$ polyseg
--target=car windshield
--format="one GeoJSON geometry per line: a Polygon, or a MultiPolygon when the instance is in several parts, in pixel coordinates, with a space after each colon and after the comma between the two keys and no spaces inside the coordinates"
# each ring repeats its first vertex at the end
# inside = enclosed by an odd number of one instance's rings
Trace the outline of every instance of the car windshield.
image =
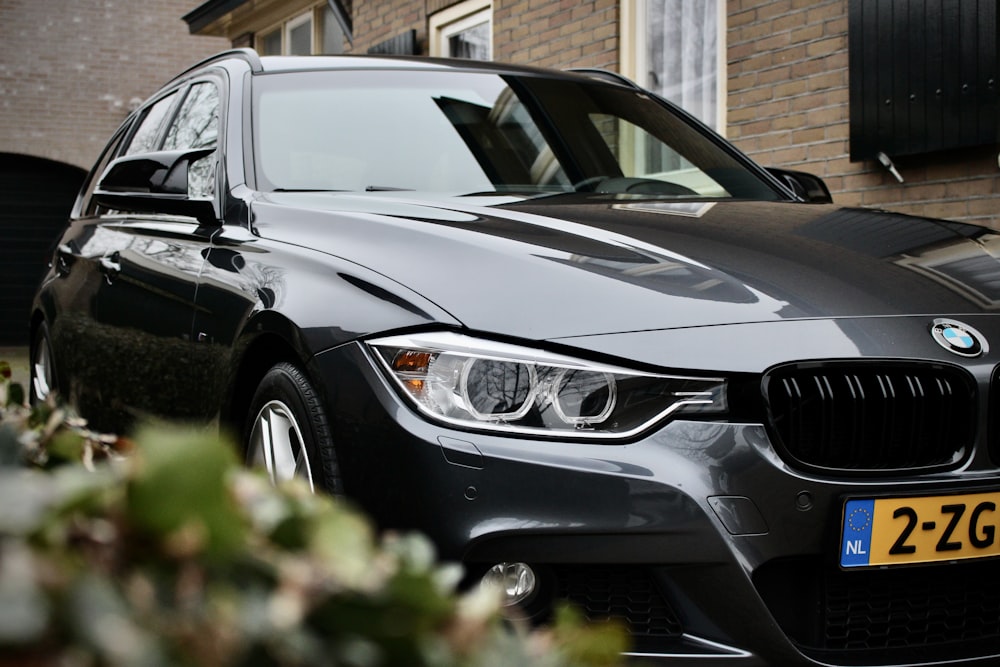
{"type": "Polygon", "coordinates": [[[640,91],[616,84],[559,77],[499,75],[485,72],[353,70],[287,73],[256,77],[254,92],[254,132],[257,182],[262,190],[414,191],[471,194],[513,193],[535,195],[579,192],[679,199],[733,198],[775,200],[783,196],[701,131],[640,91]]]}

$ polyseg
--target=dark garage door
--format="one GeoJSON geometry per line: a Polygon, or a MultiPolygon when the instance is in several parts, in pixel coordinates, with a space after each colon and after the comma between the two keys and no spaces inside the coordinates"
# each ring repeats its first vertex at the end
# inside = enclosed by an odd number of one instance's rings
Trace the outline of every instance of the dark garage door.
{"type": "Polygon", "coordinates": [[[0,293],[0,345],[26,345],[28,341],[28,319],[32,295],[45,270],[49,255],[58,234],[65,224],[77,193],[86,175],[83,170],[66,164],[28,156],[0,153],[0,265],[3,278],[0,293]]]}

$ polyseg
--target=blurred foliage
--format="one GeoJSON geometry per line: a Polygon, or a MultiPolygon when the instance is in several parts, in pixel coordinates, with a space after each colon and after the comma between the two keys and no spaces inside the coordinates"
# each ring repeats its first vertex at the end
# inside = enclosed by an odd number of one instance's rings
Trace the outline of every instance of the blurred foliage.
{"type": "Polygon", "coordinates": [[[362,515],[295,482],[275,489],[263,476],[238,466],[232,447],[209,432],[160,425],[140,431],[133,441],[97,433],[66,409],[47,405],[28,409],[22,389],[10,383],[9,368],[0,361],[0,664],[75,667],[189,665],[193,666],[496,667],[528,664],[539,667],[617,665],[626,646],[625,633],[617,626],[585,626],[571,610],[561,610],[550,628],[530,629],[503,617],[496,592],[478,588],[462,595],[455,591],[461,569],[436,562],[432,545],[419,534],[377,536],[362,515]]]}

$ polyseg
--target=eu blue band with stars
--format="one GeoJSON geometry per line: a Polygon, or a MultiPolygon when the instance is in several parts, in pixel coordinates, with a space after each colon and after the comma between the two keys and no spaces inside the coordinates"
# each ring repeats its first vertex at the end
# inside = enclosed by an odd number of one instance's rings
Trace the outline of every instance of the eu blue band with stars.
{"type": "Polygon", "coordinates": [[[872,527],[875,501],[871,499],[848,501],[845,507],[842,534],[840,561],[842,567],[853,567],[868,566],[870,562],[872,527]]]}

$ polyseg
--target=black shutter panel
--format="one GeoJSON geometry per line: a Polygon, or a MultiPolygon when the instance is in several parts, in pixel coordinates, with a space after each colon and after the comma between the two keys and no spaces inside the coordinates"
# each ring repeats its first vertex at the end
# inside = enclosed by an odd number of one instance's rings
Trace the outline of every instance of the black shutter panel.
{"type": "Polygon", "coordinates": [[[1000,143],[998,71],[999,73],[997,0],[849,0],[850,150],[852,161],[872,159],[881,151],[890,156],[922,154],[942,150],[1000,143]]]}

